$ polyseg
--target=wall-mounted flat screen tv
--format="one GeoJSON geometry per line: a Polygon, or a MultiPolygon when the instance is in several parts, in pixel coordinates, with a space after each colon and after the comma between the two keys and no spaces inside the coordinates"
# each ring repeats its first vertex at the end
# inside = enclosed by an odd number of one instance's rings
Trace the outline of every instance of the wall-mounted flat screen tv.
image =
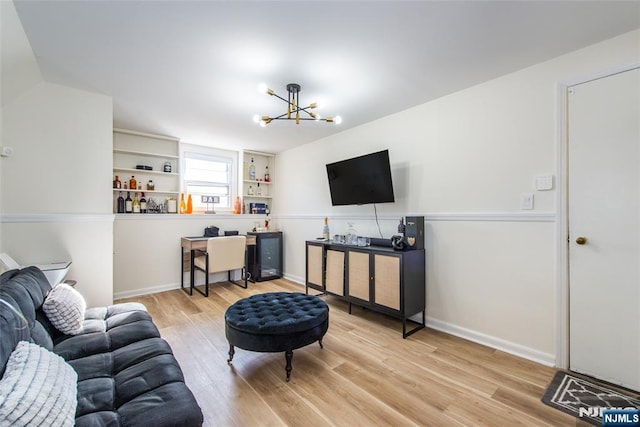
{"type": "Polygon", "coordinates": [[[346,205],[394,202],[394,195],[388,150],[377,152],[328,164],[326,166],[331,198],[333,206],[346,205]]]}

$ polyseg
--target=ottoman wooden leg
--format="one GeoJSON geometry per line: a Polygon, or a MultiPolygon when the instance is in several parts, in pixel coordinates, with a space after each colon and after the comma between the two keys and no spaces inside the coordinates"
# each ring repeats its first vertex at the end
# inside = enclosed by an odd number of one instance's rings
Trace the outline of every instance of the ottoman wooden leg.
{"type": "Polygon", "coordinates": [[[320,348],[323,349],[323,347],[322,338],[320,338],[318,342],[319,342],[320,348]]]}
{"type": "Polygon", "coordinates": [[[293,351],[288,349],[285,353],[286,363],[286,368],[285,366],[286,374],[286,381],[289,382],[292,369],[292,361],[293,351]]]}
{"type": "Polygon", "coordinates": [[[233,357],[235,352],[234,347],[235,346],[231,345],[230,346],[229,353],[228,351],[229,357],[227,361],[229,365],[230,364],[231,364],[233,357]]]}

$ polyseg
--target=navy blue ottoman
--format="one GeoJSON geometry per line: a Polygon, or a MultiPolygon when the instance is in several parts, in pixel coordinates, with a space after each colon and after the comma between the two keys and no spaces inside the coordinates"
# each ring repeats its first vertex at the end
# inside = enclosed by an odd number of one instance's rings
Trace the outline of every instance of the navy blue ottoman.
{"type": "Polygon", "coordinates": [[[329,310],[327,304],[316,296],[301,293],[275,292],[254,295],[250,297],[239,300],[228,308],[225,313],[225,334],[230,346],[228,364],[232,361],[236,347],[246,350],[260,352],[285,352],[286,364],[286,380],[289,381],[292,368],[291,363],[294,350],[318,341],[322,349],[322,339],[328,329],[329,321],[329,310]]]}

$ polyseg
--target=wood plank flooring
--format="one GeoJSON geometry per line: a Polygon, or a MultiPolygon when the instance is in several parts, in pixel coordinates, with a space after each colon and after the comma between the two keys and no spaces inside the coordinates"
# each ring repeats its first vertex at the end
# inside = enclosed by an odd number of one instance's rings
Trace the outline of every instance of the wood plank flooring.
{"type": "Polygon", "coordinates": [[[202,408],[206,426],[514,426],[586,426],[589,425],[541,403],[540,398],[556,370],[480,345],[426,328],[403,340],[399,320],[354,306],[350,316],[346,302],[323,295],[330,308],[330,327],[323,341],[324,349],[314,344],[294,351],[291,381],[285,382],[284,353],[256,353],[237,349],[232,365],[227,364],[228,345],[224,333],[224,312],[229,305],[241,298],[258,293],[281,291],[304,291],[304,287],[282,279],[248,285],[246,290],[228,283],[213,284],[209,298],[196,294],[190,296],[180,290],[176,290],[117,301],[139,301],[146,305],[162,335],[170,344],[184,372],[186,381],[202,408]]]}

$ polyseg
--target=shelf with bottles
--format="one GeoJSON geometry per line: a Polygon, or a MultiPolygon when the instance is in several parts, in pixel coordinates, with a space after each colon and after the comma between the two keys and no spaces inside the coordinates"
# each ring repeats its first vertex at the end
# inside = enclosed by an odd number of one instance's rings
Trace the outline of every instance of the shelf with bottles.
{"type": "Polygon", "coordinates": [[[120,175],[114,175],[113,185],[112,186],[113,190],[147,191],[153,191],[161,193],[178,193],[178,180],[171,176],[167,177],[163,176],[158,177],[154,176],[147,176],[143,174],[132,175],[129,176],[131,177],[122,175],[122,180],[120,175]]]}
{"type": "Polygon", "coordinates": [[[149,170],[132,168],[118,167],[114,167],[113,170],[115,172],[123,172],[135,174],[140,174],[144,175],[147,174],[151,175],[174,176],[176,177],[180,175],[178,173],[158,171],[159,170],[149,170]]]}
{"type": "Polygon", "coordinates": [[[178,193],[171,193],[155,191],[114,189],[114,213],[119,214],[156,214],[177,213],[178,193]],[[166,195],[166,197],[158,197],[158,194],[166,195]]]}
{"type": "MultiPolygon", "coordinates": [[[[113,174],[121,179],[120,190],[126,190],[125,183],[130,191],[146,191],[148,184],[155,182],[151,189],[158,192],[173,195],[177,193],[176,189],[180,187],[179,162],[179,140],[176,138],[121,129],[113,129],[113,174]],[[130,178],[134,178],[138,184],[133,187],[129,184],[130,178]],[[138,189],[139,184],[142,188],[138,189]]],[[[115,177],[113,187],[117,190],[115,177]]]]}
{"type": "Polygon", "coordinates": [[[273,180],[275,158],[275,154],[250,151],[243,151],[243,173],[242,178],[244,182],[258,182],[266,184],[271,184],[273,180]]]}
{"type": "Polygon", "coordinates": [[[246,198],[271,198],[270,193],[268,186],[262,185],[264,183],[250,181],[249,185],[245,185],[245,188],[243,196],[246,198]]]}

